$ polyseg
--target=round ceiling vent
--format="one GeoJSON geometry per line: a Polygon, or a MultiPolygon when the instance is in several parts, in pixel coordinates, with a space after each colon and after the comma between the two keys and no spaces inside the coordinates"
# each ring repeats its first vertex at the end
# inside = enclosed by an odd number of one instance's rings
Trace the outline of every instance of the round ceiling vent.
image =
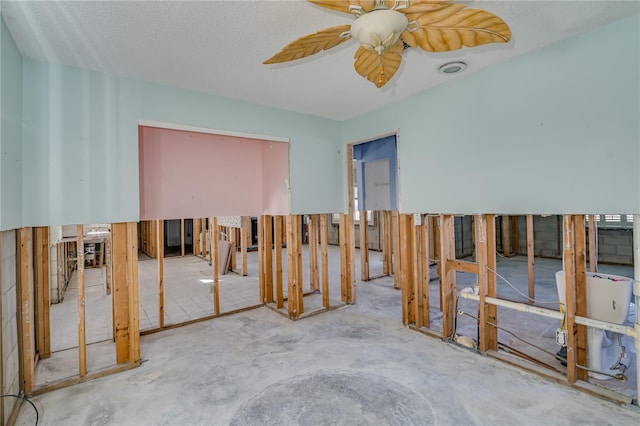
{"type": "Polygon", "coordinates": [[[456,61],[454,62],[450,62],[443,65],[438,68],[438,71],[443,74],[453,74],[461,72],[467,67],[466,63],[460,61],[456,61]]]}

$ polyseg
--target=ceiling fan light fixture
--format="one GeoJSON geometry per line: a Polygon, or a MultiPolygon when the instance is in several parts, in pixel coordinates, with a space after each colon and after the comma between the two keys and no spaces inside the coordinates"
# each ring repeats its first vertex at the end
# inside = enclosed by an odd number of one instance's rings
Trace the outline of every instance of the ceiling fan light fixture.
{"type": "Polygon", "coordinates": [[[445,74],[447,75],[459,73],[463,71],[466,67],[467,66],[465,62],[459,61],[453,61],[455,62],[451,62],[444,64],[438,68],[438,70],[441,74],[445,74]]]}
{"type": "Polygon", "coordinates": [[[379,47],[383,41],[385,45],[381,47],[386,48],[395,44],[402,33],[406,28],[408,24],[408,20],[403,13],[388,9],[374,10],[359,17],[352,24],[350,30],[351,35],[363,46],[379,47]]]}

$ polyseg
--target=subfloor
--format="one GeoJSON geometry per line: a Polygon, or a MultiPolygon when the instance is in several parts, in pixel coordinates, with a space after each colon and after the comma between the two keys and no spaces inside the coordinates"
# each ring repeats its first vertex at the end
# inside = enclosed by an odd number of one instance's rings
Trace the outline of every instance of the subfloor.
{"type": "MultiPolygon", "coordinates": [[[[453,424],[564,424],[634,424],[640,421],[640,409],[632,406],[623,408],[459,347],[409,330],[401,325],[400,291],[393,289],[393,278],[386,277],[358,284],[357,303],[293,323],[265,307],[141,337],[143,365],[136,369],[35,397],[42,424],[201,424],[453,424]]],[[[165,323],[181,321],[213,313],[209,262],[193,257],[167,259],[165,263],[165,323]]],[[[556,353],[555,336],[556,321],[499,308],[498,325],[552,353],[556,353]]],[[[257,253],[249,253],[249,278],[231,274],[221,278],[221,306],[223,312],[258,303],[257,253]]],[[[157,328],[157,262],[140,258],[141,325],[157,328]]],[[[557,260],[536,259],[536,300],[556,302],[554,273],[561,267],[557,260]]],[[[112,326],[108,318],[104,327],[88,327],[88,342],[101,342],[88,346],[88,368],[103,366],[96,360],[113,356],[112,346],[93,351],[100,345],[112,345],[111,339],[100,340],[112,326]]],[[[526,258],[499,259],[497,271],[526,295],[526,258]]],[[[66,324],[69,336],[69,326],[76,327],[77,314],[70,305],[77,304],[71,283],[63,304],[52,305],[52,324],[66,324]]],[[[563,372],[553,356],[529,346],[501,330],[499,338],[505,349],[517,349],[563,372]]],[[[339,250],[330,246],[331,306],[339,306],[339,250]]],[[[432,329],[440,330],[438,284],[437,278],[430,283],[432,329]]],[[[631,393],[635,392],[635,354],[630,354],[629,382],[623,386],[608,380],[601,385],[631,393]]],[[[476,321],[464,314],[458,317],[457,332],[476,338],[476,321]]],[[[77,351],[56,351],[70,375],[77,374],[77,351]]],[[[32,407],[24,403],[17,424],[34,424],[35,414],[32,407]]],[[[99,324],[104,315],[87,300],[87,321],[99,324]]],[[[498,296],[523,299],[499,278],[498,296]]],[[[477,303],[461,299],[458,308],[471,315],[477,315],[477,303]]],[[[458,273],[458,289],[474,284],[475,276],[458,273]]],[[[381,272],[379,253],[371,252],[372,277],[381,272]]],[[[608,268],[603,264],[600,271],[629,276],[631,268],[608,268]]],[[[110,298],[95,291],[96,300],[110,310],[110,298]]],[[[100,282],[102,271],[89,269],[87,275],[100,282]]],[[[315,295],[305,297],[306,309],[313,309],[315,295]]],[[[87,279],[87,297],[96,284],[87,279]]],[[[308,269],[305,265],[305,282],[308,286],[308,269]]],[[[42,360],[37,367],[42,377],[42,360]]],[[[302,260],[307,264],[306,249],[302,260]]]]}

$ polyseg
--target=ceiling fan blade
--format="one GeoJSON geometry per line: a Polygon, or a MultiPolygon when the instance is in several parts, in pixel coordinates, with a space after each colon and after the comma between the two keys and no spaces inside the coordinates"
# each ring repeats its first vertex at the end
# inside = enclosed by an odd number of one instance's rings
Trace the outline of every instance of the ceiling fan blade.
{"type": "Polygon", "coordinates": [[[415,21],[420,27],[414,31],[405,30],[402,35],[403,40],[409,45],[413,47],[419,46],[423,50],[431,52],[441,52],[459,49],[463,46],[472,47],[484,44],[508,42],[511,38],[511,31],[507,24],[499,17],[487,11],[478,9],[465,9],[465,5],[459,4],[448,4],[445,8],[432,12],[407,16],[410,22],[415,21]]]}
{"type": "MultiPolygon", "coordinates": [[[[405,15],[420,14],[428,12],[433,12],[445,8],[452,3],[451,1],[445,0],[410,0],[407,8],[401,10],[405,15]]],[[[389,4],[389,0],[387,1],[389,4]]]]}
{"type": "Polygon", "coordinates": [[[307,0],[310,2],[319,6],[341,12],[348,13],[353,13],[349,8],[350,5],[356,6],[360,6],[364,12],[368,12],[372,10],[375,4],[375,0],[349,0],[351,1],[343,0],[307,0]]]}
{"type": "Polygon", "coordinates": [[[262,62],[265,64],[270,64],[290,61],[306,57],[317,53],[321,51],[330,49],[350,39],[351,35],[339,36],[344,32],[349,31],[351,25],[343,25],[319,30],[318,32],[304,36],[288,44],[272,57],[262,62]]]}
{"type": "Polygon", "coordinates": [[[355,61],[354,66],[358,74],[366,78],[380,88],[386,84],[396,73],[402,61],[403,43],[399,39],[393,46],[385,50],[379,55],[377,52],[368,50],[361,45],[357,50],[354,56],[355,61]]]}

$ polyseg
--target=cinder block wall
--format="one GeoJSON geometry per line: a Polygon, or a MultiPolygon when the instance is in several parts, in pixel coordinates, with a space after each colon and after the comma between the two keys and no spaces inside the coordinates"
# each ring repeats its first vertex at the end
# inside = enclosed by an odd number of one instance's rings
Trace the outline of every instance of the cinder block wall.
{"type": "MultiPolygon", "coordinates": [[[[0,277],[2,320],[2,325],[1,329],[2,337],[2,378],[2,394],[19,394],[19,365],[16,309],[17,305],[16,245],[16,234],[14,230],[0,232],[0,277]]],[[[3,410],[2,424],[6,424],[16,401],[16,398],[2,398],[3,410]]]]}
{"type": "MultiPolygon", "coordinates": [[[[598,227],[598,263],[633,265],[633,233],[631,228],[614,228],[598,227]]],[[[562,259],[562,216],[555,215],[546,217],[534,216],[534,256],[562,259]]],[[[518,217],[518,230],[519,254],[526,255],[526,219],[523,215],[518,217]]],[[[501,228],[497,220],[498,251],[502,250],[501,228]]]]}

